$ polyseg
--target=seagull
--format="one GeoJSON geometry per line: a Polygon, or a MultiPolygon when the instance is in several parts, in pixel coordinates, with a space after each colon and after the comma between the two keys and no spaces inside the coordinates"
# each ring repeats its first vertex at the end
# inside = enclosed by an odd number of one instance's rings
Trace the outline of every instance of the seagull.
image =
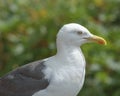
{"type": "Polygon", "coordinates": [[[68,23],[70,24],[65,24],[59,31],[57,35],[56,43],[57,49],[57,53],[53,56],[49,57],[45,59],[36,61],[17,68],[10,72],[0,78],[0,96],[77,96],[83,85],[85,76],[85,67],[86,65],[84,56],[80,48],[80,46],[84,44],[84,43],[93,42],[97,42],[95,43],[106,45],[106,40],[101,37],[91,34],[88,30],[88,29],[79,24],[75,23],[68,23]]]}

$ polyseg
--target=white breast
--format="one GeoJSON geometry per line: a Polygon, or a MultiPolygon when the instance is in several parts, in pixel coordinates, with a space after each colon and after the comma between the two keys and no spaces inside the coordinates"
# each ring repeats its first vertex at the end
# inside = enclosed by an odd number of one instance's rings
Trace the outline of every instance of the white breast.
{"type": "Polygon", "coordinates": [[[72,70],[68,70],[71,68],[68,67],[69,68],[59,70],[54,74],[51,84],[49,87],[49,91],[51,92],[55,92],[55,96],[76,96],[80,90],[83,84],[85,74],[85,70],[83,69],[76,68],[72,68],[70,69],[72,70]],[[61,94],[58,94],[59,93],[61,94]]]}

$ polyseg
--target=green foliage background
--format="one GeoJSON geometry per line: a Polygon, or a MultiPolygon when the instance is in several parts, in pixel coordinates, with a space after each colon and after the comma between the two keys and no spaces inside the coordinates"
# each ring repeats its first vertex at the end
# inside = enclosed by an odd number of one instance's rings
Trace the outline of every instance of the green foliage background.
{"type": "Polygon", "coordinates": [[[12,70],[17,67],[22,65],[36,60],[45,58],[55,54],[56,52],[56,48],[55,43],[56,35],[58,31],[64,24],[73,22],[81,24],[89,29],[93,33],[100,36],[104,37],[108,41],[108,45],[104,46],[95,44],[87,44],[82,46],[82,49],[85,55],[87,64],[86,69],[86,78],[84,86],[79,95],[80,96],[120,96],[120,0],[0,0],[0,76],[1,76],[12,70]]]}

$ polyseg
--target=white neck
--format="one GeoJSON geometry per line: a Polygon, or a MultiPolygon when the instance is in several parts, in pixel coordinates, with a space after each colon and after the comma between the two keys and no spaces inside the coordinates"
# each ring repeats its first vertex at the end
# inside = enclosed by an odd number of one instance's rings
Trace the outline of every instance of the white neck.
{"type": "Polygon", "coordinates": [[[85,65],[85,62],[84,57],[81,50],[79,46],[73,46],[69,44],[64,44],[66,43],[62,42],[57,41],[57,52],[56,56],[61,59],[67,62],[69,61],[71,65],[72,64],[78,64],[78,63],[82,65],[85,65]]]}

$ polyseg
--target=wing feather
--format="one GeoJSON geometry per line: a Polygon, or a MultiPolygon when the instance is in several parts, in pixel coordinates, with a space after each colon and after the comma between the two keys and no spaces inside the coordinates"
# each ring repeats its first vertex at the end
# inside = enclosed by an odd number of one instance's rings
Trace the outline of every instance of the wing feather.
{"type": "Polygon", "coordinates": [[[44,66],[45,61],[38,61],[31,63],[18,68],[4,76],[0,78],[0,96],[31,96],[36,92],[40,90],[42,90],[46,88],[49,84],[49,80],[44,78],[45,77],[45,73],[44,75],[43,71],[45,68],[45,64],[44,66]]]}

